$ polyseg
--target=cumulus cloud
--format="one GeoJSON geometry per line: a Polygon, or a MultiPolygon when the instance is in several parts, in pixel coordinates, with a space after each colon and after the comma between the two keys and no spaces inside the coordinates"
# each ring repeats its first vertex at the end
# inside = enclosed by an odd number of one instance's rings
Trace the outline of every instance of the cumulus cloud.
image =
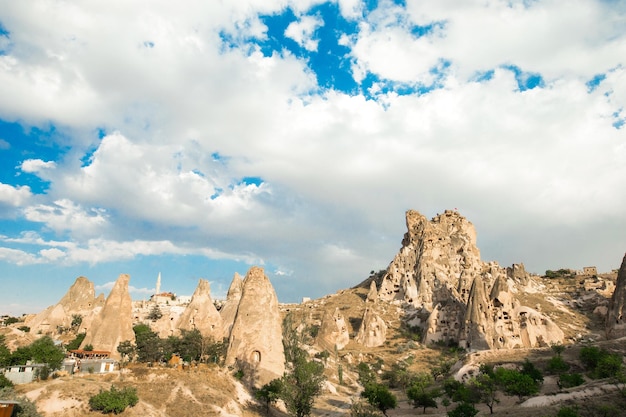
{"type": "Polygon", "coordinates": [[[53,161],[44,161],[40,159],[26,159],[21,165],[21,171],[29,173],[38,173],[44,170],[54,169],[56,167],[56,163],[53,161]]]}
{"type": "MultiPolygon", "coordinates": [[[[482,253],[506,260],[505,249],[527,252],[535,261],[520,258],[531,268],[550,261],[539,237],[549,229],[569,243],[577,240],[574,230],[606,245],[598,264],[608,265],[624,238],[605,238],[604,229],[623,230],[626,226],[621,207],[626,206],[626,146],[624,142],[626,91],[624,12],[606,2],[579,0],[563,5],[556,1],[514,2],[493,1],[381,2],[371,11],[358,1],[340,0],[340,14],[358,24],[354,33],[337,34],[349,62],[345,68],[360,85],[353,91],[320,87],[306,53],[317,52],[317,34],[328,27],[322,15],[309,11],[319,1],[259,1],[218,3],[193,1],[183,9],[164,1],[150,5],[109,2],[106,8],[77,3],[54,9],[44,2],[48,25],[42,26],[38,15],[24,2],[7,2],[1,13],[11,39],[11,50],[0,56],[0,98],[0,117],[40,125],[51,122],[68,128],[71,144],[89,142],[93,147],[54,159],[33,157],[22,162],[21,169],[50,180],[48,193],[34,196],[28,186],[0,184],[0,202],[57,237],[23,234],[6,245],[36,245],[39,253],[4,247],[1,258],[14,263],[96,264],[147,256],[199,254],[211,259],[234,259],[266,265],[286,292],[351,282],[390,262],[404,232],[403,211],[414,207],[429,216],[455,206],[477,225],[482,253]],[[261,17],[284,12],[288,6],[297,17],[283,33],[302,47],[302,54],[267,49],[268,29],[261,17]],[[75,133],[102,130],[97,143],[75,133]],[[540,78],[537,88],[526,88],[525,79],[540,78]]],[[[560,259],[577,262],[582,248],[572,243],[571,252],[554,249],[560,259]]]]}
{"type": "Polygon", "coordinates": [[[0,182],[0,206],[5,205],[13,207],[19,207],[24,205],[29,202],[32,196],[31,190],[29,186],[18,186],[16,187],[0,182]]]}

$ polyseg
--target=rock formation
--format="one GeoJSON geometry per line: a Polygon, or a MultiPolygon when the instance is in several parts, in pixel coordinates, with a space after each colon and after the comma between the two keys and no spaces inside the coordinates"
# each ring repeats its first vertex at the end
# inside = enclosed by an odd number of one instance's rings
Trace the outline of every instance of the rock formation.
{"type": "Polygon", "coordinates": [[[608,339],[619,338],[626,336],[626,253],[625,255],[618,273],[614,291],[610,301],[607,314],[606,329],[606,335],[608,339]]]}
{"type": "Polygon", "coordinates": [[[92,324],[89,328],[81,346],[83,348],[88,345],[92,345],[95,350],[111,351],[111,357],[115,359],[120,359],[120,355],[117,351],[117,347],[120,342],[128,340],[134,343],[135,337],[132,325],[132,301],[128,289],[130,276],[126,274],[121,274],[115,283],[101,311],[94,319],[92,324]]]}
{"type": "Polygon", "coordinates": [[[376,281],[372,280],[369,291],[367,295],[366,301],[369,302],[376,302],[376,301],[378,297],[378,293],[376,285],[376,281]]]}
{"type": "Polygon", "coordinates": [[[384,300],[404,304],[406,308],[417,312],[411,323],[423,326],[424,342],[459,342],[461,346],[475,350],[497,348],[534,347],[562,341],[565,335],[548,317],[530,308],[521,306],[510,291],[508,280],[522,286],[528,285],[530,276],[525,270],[523,264],[516,264],[506,270],[494,262],[482,262],[476,243],[476,233],[473,225],[456,211],[447,210],[429,221],[417,211],[407,211],[406,216],[407,232],[404,236],[401,249],[389,266],[378,293],[378,297],[384,300]]]}
{"type": "Polygon", "coordinates": [[[220,315],[222,319],[223,327],[223,333],[225,337],[229,337],[237,312],[242,293],[243,285],[243,279],[239,273],[235,272],[232,282],[227,293],[227,297],[220,311],[220,315]]]}
{"type": "Polygon", "coordinates": [[[282,341],[282,322],[277,299],[274,289],[261,267],[252,267],[246,275],[243,285],[241,297],[231,332],[225,363],[229,366],[236,366],[243,370],[246,380],[253,386],[260,387],[272,380],[283,375],[285,358],[282,341]]]}
{"type": "Polygon", "coordinates": [[[327,310],[324,314],[320,328],[317,335],[315,343],[321,350],[326,350],[330,353],[344,348],[349,342],[349,333],[348,326],[344,317],[337,307],[332,314],[327,310]]]}
{"type": "Polygon", "coordinates": [[[375,313],[372,308],[366,307],[358,333],[355,339],[356,342],[366,347],[374,347],[381,346],[386,340],[386,335],[387,327],[383,319],[375,313]]]}
{"type": "Polygon", "coordinates": [[[210,292],[210,285],[208,281],[204,279],[200,279],[192,298],[179,319],[177,327],[181,330],[199,330],[202,335],[210,337],[217,341],[221,341],[224,335],[223,328],[222,319],[213,302],[210,292]]]}
{"type": "Polygon", "coordinates": [[[50,307],[33,317],[27,324],[31,327],[31,331],[36,334],[58,334],[59,330],[67,329],[71,329],[76,332],[84,331],[84,329],[88,327],[95,316],[104,303],[104,298],[102,294],[97,298],[95,296],[94,284],[86,278],[81,276],[77,278],[75,282],[61,300],[55,305],[50,307]],[[80,315],[80,325],[77,327],[74,318],[80,315]],[[73,321],[75,325],[72,326],[73,321]]]}

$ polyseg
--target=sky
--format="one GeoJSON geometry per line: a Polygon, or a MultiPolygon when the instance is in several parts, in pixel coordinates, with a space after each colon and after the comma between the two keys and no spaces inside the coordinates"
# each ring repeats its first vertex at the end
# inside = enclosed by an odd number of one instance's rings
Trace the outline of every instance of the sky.
{"type": "Polygon", "coordinates": [[[372,271],[386,268],[402,245],[406,210],[415,209],[430,218],[447,209],[456,209],[475,225],[482,259],[505,266],[523,262],[529,272],[596,265],[601,272],[618,268],[626,248],[626,2],[622,0],[434,0],[426,1],[354,0],[122,1],[0,0],[0,314],[33,313],[58,302],[78,276],[85,276],[106,294],[120,273],[129,273],[132,298],[145,300],[154,290],[158,273],[162,274],[162,290],[191,296],[200,278],[210,280],[213,298],[224,298],[235,271],[243,275],[253,265],[263,266],[282,303],[320,297],[360,283],[372,271]]]}

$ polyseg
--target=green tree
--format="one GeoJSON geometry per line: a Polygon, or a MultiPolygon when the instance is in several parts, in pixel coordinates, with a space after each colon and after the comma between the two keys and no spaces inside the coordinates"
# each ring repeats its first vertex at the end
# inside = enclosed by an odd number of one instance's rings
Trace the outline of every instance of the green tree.
{"type": "Polygon", "coordinates": [[[493,407],[500,401],[497,397],[498,389],[498,385],[496,381],[494,373],[481,373],[474,378],[473,378],[468,382],[469,390],[474,393],[473,397],[479,402],[485,404],[489,409],[491,414],[493,414],[493,407]]]}
{"type": "Polygon", "coordinates": [[[27,361],[32,360],[32,355],[31,351],[30,346],[20,346],[16,350],[12,352],[10,360],[10,365],[23,365],[27,363],[27,361]]]}
{"type": "Polygon", "coordinates": [[[30,346],[30,350],[33,360],[38,363],[46,363],[51,370],[61,369],[60,368],[65,357],[63,349],[55,344],[53,340],[48,336],[45,336],[33,342],[30,346]]]}
{"type": "Polygon", "coordinates": [[[427,408],[439,408],[435,399],[442,395],[438,388],[433,387],[434,382],[433,377],[429,374],[421,373],[416,375],[406,392],[407,396],[411,401],[415,409],[416,408],[422,407],[424,415],[427,408]]]}
{"type": "Polygon", "coordinates": [[[556,417],[578,417],[580,416],[577,411],[575,407],[564,406],[566,407],[561,407],[557,413],[556,417]]]}
{"type": "Polygon", "coordinates": [[[293,415],[297,417],[309,416],[315,399],[321,392],[322,384],[325,379],[323,374],[324,368],[322,364],[314,361],[308,361],[304,355],[299,355],[292,364],[292,370],[285,374],[282,379],[282,383],[281,398],[285,403],[287,410],[293,415]]]}
{"type": "Polygon", "coordinates": [[[554,343],[550,345],[553,352],[554,352],[556,356],[560,357],[563,352],[564,352],[565,348],[565,346],[559,343],[554,343]]]}
{"type": "Polygon", "coordinates": [[[83,317],[79,314],[73,314],[72,317],[71,326],[72,330],[77,331],[79,330],[83,320],[83,317]]]}
{"type": "Polygon", "coordinates": [[[136,347],[132,343],[130,340],[126,340],[119,343],[117,350],[120,354],[121,358],[120,365],[123,369],[124,364],[132,361],[136,351],[136,347]]]}
{"type": "Polygon", "coordinates": [[[269,414],[270,405],[276,402],[280,398],[280,394],[282,389],[282,380],[278,378],[271,381],[256,391],[254,395],[256,399],[263,402],[265,407],[266,414],[270,415],[269,414]]]}
{"type": "Polygon", "coordinates": [[[448,417],[474,417],[478,412],[478,411],[473,404],[465,402],[461,402],[452,410],[446,413],[448,417]]]}
{"type": "Polygon", "coordinates": [[[366,398],[369,404],[381,411],[387,417],[387,410],[397,408],[397,398],[391,392],[387,386],[381,384],[371,383],[366,386],[364,391],[361,394],[362,397],[366,398]]]}
{"type": "Polygon", "coordinates": [[[570,366],[561,356],[553,356],[548,362],[546,369],[549,373],[558,375],[569,370],[570,366]]]}
{"type": "Polygon", "coordinates": [[[11,364],[11,353],[7,346],[6,345],[5,337],[4,335],[0,335],[0,368],[8,366],[11,364]]]}
{"type": "Polygon", "coordinates": [[[160,308],[156,303],[151,309],[147,316],[147,319],[152,321],[156,321],[160,319],[163,315],[160,308]]]}
{"type": "Polygon", "coordinates": [[[376,383],[376,375],[367,363],[361,361],[357,366],[358,382],[364,387],[370,384],[376,383]]]}
{"type": "Polygon", "coordinates": [[[156,362],[161,360],[163,356],[163,344],[157,333],[153,332],[147,324],[138,324],[132,328],[135,333],[137,358],[139,362],[156,362]]]}
{"type": "Polygon", "coordinates": [[[495,372],[495,376],[499,386],[500,386],[507,395],[517,395],[520,401],[525,397],[535,394],[539,391],[539,384],[530,376],[519,371],[510,369],[498,368],[495,372]]]}
{"type": "Polygon", "coordinates": [[[86,336],[86,333],[78,333],[75,338],[66,345],[66,348],[68,351],[75,350],[79,349],[83,341],[86,336]]]}
{"type": "Polygon", "coordinates": [[[109,391],[104,391],[102,390],[97,394],[89,399],[89,404],[92,410],[96,411],[100,411],[105,414],[113,413],[118,415],[128,407],[132,407],[138,403],[138,398],[135,387],[128,387],[121,389],[117,389],[113,385],[109,391]]]}
{"type": "Polygon", "coordinates": [[[582,375],[578,373],[563,373],[559,375],[559,379],[557,380],[557,384],[560,389],[565,388],[569,388],[581,385],[584,383],[584,379],[582,375]]]}
{"type": "Polygon", "coordinates": [[[4,374],[0,373],[0,389],[10,387],[8,388],[12,388],[14,386],[13,382],[8,379],[4,374]]]}
{"type": "Polygon", "coordinates": [[[350,417],[378,417],[379,415],[377,409],[367,402],[361,401],[354,401],[353,399],[350,409],[350,417]]]}
{"type": "Polygon", "coordinates": [[[543,377],[542,373],[533,363],[526,359],[522,365],[522,366],[519,372],[530,377],[533,381],[539,385],[543,383],[543,377]]]}

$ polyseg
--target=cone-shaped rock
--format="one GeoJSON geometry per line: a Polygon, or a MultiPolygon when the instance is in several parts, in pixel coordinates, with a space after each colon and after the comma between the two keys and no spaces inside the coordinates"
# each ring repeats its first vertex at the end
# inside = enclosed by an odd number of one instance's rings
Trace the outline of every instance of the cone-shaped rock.
{"type": "Polygon", "coordinates": [[[283,375],[285,358],[282,341],[282,323],[277,299],[274,289],[261,267],[252,267],[246,275],[243,285],[241,298],[230,336],[226,359],[226,365],[240,367],[244,373],[244,378],[253,386],[260,387],[272,380],[283,375]]]}
{"type": "Polygon", "coordinates": [[[316,338],[316,345],[320,348],[329,352],[334,352],[335,348],[339,350],[346,346],[349,341],[349,333],[348,326],[344,317],[338,307],[331,315],[330,311],[325,311],[319,331],[316,338]]]}
{"type": "Polygon", "coordinates": [[[465,347],[472,350],[479,350],[490,349],[490,342],[493,337],[493,327],[492,314],[485,290],[483,282],[479,275],[474,280],[471,287],[466,311],[464,321],[464,328],[463,332],[465,347]]]}
{"type": "Polygon", "coordinates": [[[73,329],[79,331],[85,328],[92,319],[94,310],[98,305],[95,295],[94,284],[86,278],[81,276],[77,278],[75,282],[61,300],[55,305],[50,307],[38,314],[27,323],[34,334],[56,334],[59,328],[70,329],[74,315],[81,316],[82,322],[79,328],[73,329]]]}
{"type": "Polygon", "coordinates": [[[378,293],[376,283],[374,280],[372,280],[369,291],[367,295],[366,301],[369,302],[376,302],[376,301],[378,297],[378,293]]]}
{"type": "Polygon", "coordinates": [[[619,270],[614,292],[610,301],[607,314],[606,329],[607,339],[626,337],[626,253],[619,270]]]}
{"type": "Polygon", "coordinates": [[[95,350],[111,351],[111,357],[117,359],[121,358],[116,349],[120,342],[128,340],[134,343],[135,337],[132,325],[132,301],[128,289],[130,276],[126,274],[121,274],[115,283],[101,311],[95,318],[92,324],[87,331],[85,338],[81,346],[83,348],[88,345],[92,345],[95,350]]]}
{"type": "Polygon", "coordinates": [[[217,341],[221,341],[223,337],[223,330],[222,319],[213,302],[210,292],[210,283],[204,279],[200,279],[195,291],[189,304],[181,315],[178,322],[178,328],[182,330],[199,330],[202,335],[210,337],[217,341]]]}
{"type": "Polygon", "coordinates": [[[243,279],[239,273],[235,272],[234,276],[228,291],[226,300],[220,311],[220,315],[222,319],[224,337],[229,337],[237,312],[242,293],[243,285],[243,279]]]}
{"type": "Polygon", "coordinates": [[[366,307],[361,324],[357,335],[355,341],[366,347],[375,347],[380,346],[385,343],[387,327],[383,319],[376,314],[373,309],[366,307]]]}

